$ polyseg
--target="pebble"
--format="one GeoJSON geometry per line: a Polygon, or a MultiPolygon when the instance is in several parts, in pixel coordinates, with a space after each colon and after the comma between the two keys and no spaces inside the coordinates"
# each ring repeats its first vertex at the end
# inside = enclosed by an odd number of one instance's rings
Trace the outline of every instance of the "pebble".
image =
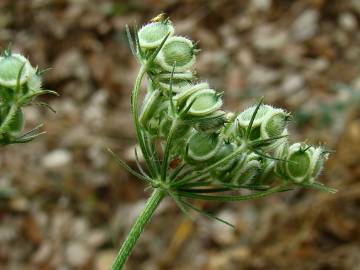
{"type": "Polygon", "coordinates": [[[305,11],[298,16],[294,22],[292,26],[292,33],[294,40],[299,41],[303,41],[307,40],[311,38],[315,35],[318,28],[318,21],[320,16],[318,11],[310,9],[305,11]]]}
{"type": "Polygon", "coordinates": [[[343,12],[345,13],[341,13],[338,18],[338,22],[340,26],[343,30],[351,32],[351,31],[355,31],[357,29],[358,25],[356,17],[352,14],[348,12],[343,12]]]}
{"type": "Polygon", "coordinates": [[[259,27],[253,32],[253,34],[252,41],[254,46],[258,49],[261,50],[273,50],[280,49],[286,44],[288,39],[288,35],[286,31],[281,31],[283,30],[277,29],[271,25],[263,25],[259,27]]]}
{"type": "Polygon", "coordinates": [[[290,74],[286,76],[285,76],[283,80],[281,85],[281,89],[284,93],[289,94],[291,94],[299,90],[304,86],[305,82],[305,81],[304,77],[300,74],[290,74]]]}
{"type": "Polygon", "coordinates": [[[66,259],[70,266],[75,267],[80,267],[85,265],[89,259],[91,255],[89,248],[83,244],[79,242],[70,242],[67,246],[65,251],[66,259]]]}
{"type": "Polygon", "coordinates": [[[56,149],[49,153],[44,156],[42,160],[42,164],[45,168],[50,169],[52,169],[62,167],[68,165],[72,160],[73,159],[72,154],[70,151],[63,149],[56,149]]]}

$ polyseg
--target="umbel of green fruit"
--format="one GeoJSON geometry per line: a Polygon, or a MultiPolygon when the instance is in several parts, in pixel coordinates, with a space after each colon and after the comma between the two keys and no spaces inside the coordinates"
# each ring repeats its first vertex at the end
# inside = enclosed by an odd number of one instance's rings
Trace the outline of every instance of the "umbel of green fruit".
{"type": "Polygon", "coordinates": [[[281,108],[275,108],[260,101],[257,105],[246,108],[238,114],[224,111],[222,93],[213,88],[206,82],[199,81],[196,76],[195,65],[197,50],[190,39],[176,35],[175,30],[168,18],[163,14],[156,17],[152,21],[133,33],[127,27],[127,34],[131,50],[141,66],[132,92],[131,105],[136,135],[144,162],[136,161],[139,171],[135,171],[109,150],[121,166],[138,178],[144,180],[154,190],[143,211],[135,223],[119,252],[111,270],[121,270],[141,232],[162,199],[167,196],[171,197],[181,210],[188,215],[195,211],[231,226],[229,223],[197,207],[193,200],[222,201],[240,201],[261,198],[277,192],[283,192],[300,186],[332,192],[336,191],[316,181],[327,155],[322,148],[296,143],[290,146],[288,142],[290,135],[286,126],[291,115],[281,108]],[[141,88],[144,77],[146,81],[146,92],[143,102],[139,102],[141,88]]]}

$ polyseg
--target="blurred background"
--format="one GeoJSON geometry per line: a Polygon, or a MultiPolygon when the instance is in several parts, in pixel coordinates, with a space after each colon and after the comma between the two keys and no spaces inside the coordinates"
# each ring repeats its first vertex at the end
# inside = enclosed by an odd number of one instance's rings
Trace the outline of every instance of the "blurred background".
{"type": "Polygon", "coordinates": [[[250,0],[246,1],[226,0],[209,1],[201,0],[124,0],[120,1],[54,0],[0,0],[0,46],[5,49],[11,41],[13,49],[28,56],[32,64],[41,68],[51,68],[44,76],[46,88],[58,91],[62,97],[45,97],[57,114],[40,107],[26,108],[27,130],[42,122],[47,133],[31,144],[10,146],[0,149],[0,269],[23,270],[109,269],[118,248],[151,191],[118,167],[103,148],[110,147],[133,166],[134,132],[129,108],[130,92],[138,67],[128,48],[124,33],[124,25],[141,25],[161,12],[169,14],[179,33],[198,41],[202,52],[198,55],[197,68],[199,77],[225,93],[226,109],[240,111],[261,96],[266,96],[266,102],[285,108],[293,113],[291,128],[294,140],[307,140],[312,143],[323,144],[336,151],[327,163],[321,181],[340,190],[336,195],[301,189],[256,201],[237,203],[202,203],[197,206],[212,212],[236,225],[236,230],[200,216],[193,221],[184,216],[171,200],[165,200],[142,235],[125,269],[200,269],[204,270],[223,269],[301,269],[305,270],[360,269],[360,4],[360,0],[250,0]]]}

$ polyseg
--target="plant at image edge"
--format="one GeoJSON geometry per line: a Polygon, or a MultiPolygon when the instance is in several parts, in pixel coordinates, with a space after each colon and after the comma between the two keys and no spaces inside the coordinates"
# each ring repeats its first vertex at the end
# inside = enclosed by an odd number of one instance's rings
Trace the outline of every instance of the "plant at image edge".
{"type": "MultiPolygon", "coordinates": [[[[59,95],[54,91],[42,89],[41,74],[44,72],[32,66],[27,58],[20,54],[13,53],[9,47],[0,54],[0,145],[3,146],[11,144],[15,144],[26,143],[31,141],[45,132],[41,132],[42,123],[29,131],[23,132],[25,123],[25,117],[23,112],[23,108],[30,105],[37,105],[44,106],[53,110],[47,103],[36,101],[36,97],[46,94],[59,95]]],[[[0,191],[0,198],[6,198],[13,195],[13,190],[2,188],[0,191]]]]}
{"type": "Polygon", "coordinates": [[[153,188],[152,194],[121,247],[112,266],[113,270],[122,269],[142,231],[164,196],[170,196],[184,213],[189,216],[195,211],[231,226],[228,222],[198,208],[193,204],[192,200],[223,201],[237,201],[257,199],[279,192],[283,192],[298,187],[310,188],[330,192],[336,191],[316,181],[328,156],[328,152],[322,147],[316,147],[303,143],[289,144],[288,139],[287,123],[291,115],[282,109],[263,104],[262,99],[255,105],[238,114],[222,111],[222,94],[213,89],[205,82],[198,81],[195,75],[194,66],[198,50],[192,41],[184,37],[174,35],[175,30],[170,20],[162,14],[138,30],[131,32],[127,26],[126,31],[131,50],[141,66],[131,96],[131,106],[138,144],[141,150],[146,168],[141,166],[136,149],[135,154],[139,172],[135,171],[109,149],[108,150],[121,167],[153,188]],[[140,108],[139,93],[142,80],[147,77],[147,92],[140,108]],[[251,190],[250,194],[241,194],[241,190],[251,190]]]}

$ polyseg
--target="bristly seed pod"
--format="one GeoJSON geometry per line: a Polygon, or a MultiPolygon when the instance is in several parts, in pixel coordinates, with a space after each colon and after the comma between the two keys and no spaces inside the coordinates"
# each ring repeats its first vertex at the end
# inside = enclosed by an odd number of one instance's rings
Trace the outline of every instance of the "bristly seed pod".
{"type": "Polygon", "coordinates": [[[276,168],[276,172],[283,177],[288,180],[297,183],[301,183],[305,182],[309,183],[313,183],[318,175],[321,171],[323,166],[324,161],[328,155],[324,153],[320,146],[316,148],[308,145],[299,143],[295,143],[286,149],[284,149],[278,154],[282,154],[281,158],[288,160],[282,164],[277,164],[276,168]]]}
{"type": "Polygon", "coordinates": [[[286,127],[289,118],[289,114],[285,112],[285,111],[281,109],[277,109],[273,108],[267,112],[265,117],[262,122],[261,125],[260,132],[261,130],[261,138],[263,139],[267,139],[272,137],[276,137],[282,135],[286,127]]]}
{"type": "Polygon", "coordinates": [[[192,84],[188,86],[188,87],[184,89],[178,94],[173,97],[174,101],[180,106],[191,96],[201,90],[205,89],[209,89],[209,87],[208,83],[204,82],[200,82],[202,83],[192,84]]]}
{"type": "Polygon", "coordinates": [[[168,20],[164,20],[166,21],[157,22],[153,22],[146,25],[141,28],[138,32],[139,42],[141,47],[145,49],[152,49],[158,47],[166,36],[166,35],[170,34],[170,36],[174,34],[174,29],[170,21],[168,20]]]}
{"type": "Polygon", "coordinates": [[[186,38],[178,36],[173,36],[175,37],[168,38],[164,46],[161,50],[156,59],[158,64],[166,71],[170,72],[174,69],[175,72],[181,72],[186,71],[192,68],[195,62],[195,50],[192,41],[186,38]]]}
{"type": "Polygon", "coordinates": [[[219,149],[221,145],[222,140],[220,139],[219,135],[214,133],[212,134],[208,134],[204,133],[196,132],[189,138],[188,143],[188,152],[186,158],[188,162],[192,163],[203,162],[213,158],[219,149]]]}
{"type": "Polygon", "coordinates": [[[208,115],[213,112],[221,108],[222,104],[222,100],[219,96],[219,94],[215,91],[211,89],[204,89],[194,94],[187,100],[186,107],[191,105],[190,109],[188,112],[188,114],[196,116],[203,116],[208,115]]]}
{"type": "Polygon", "coordinates": [[[3,86],[12,88],[16,87],[17,83],[18,76],[21,70],[21,74],[19,80],[20,85],[24,84],[29,78],[30,72],[32,68],[28,60],[23,56],[19,54],[7,54],[9,55],[4,55],[0,57],[0,85],[3,86]]]}
{"type": "Polygon", "coordinates": [[[253,179],[257,176],[260,170],[261,166],[260,161],[260,157],[254,153],[250,153],[245,157],[243,161],[239,162],[239,164],[233,169],[232,178],[232,182],[235,184],[250,184],[253,179]]]}

